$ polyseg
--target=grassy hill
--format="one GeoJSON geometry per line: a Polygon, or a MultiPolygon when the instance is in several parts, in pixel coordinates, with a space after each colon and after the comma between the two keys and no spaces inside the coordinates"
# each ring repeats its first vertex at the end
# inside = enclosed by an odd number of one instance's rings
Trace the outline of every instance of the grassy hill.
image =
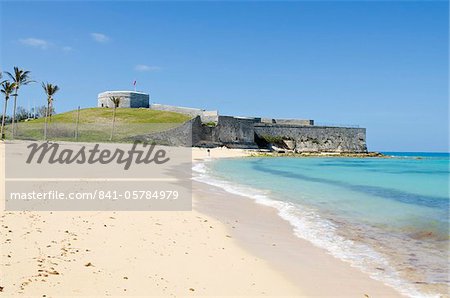
{"type": "MultiPolygon", "coordinates": [[[[191,117],[183,114],[165,111],[161,111],[146,109],[124,108],[118,108],[116,111],[116,123],[182,123],[190,119],[191,117]]],[[[107,108],[89,108],[80,110],[80,123],[111,123],[112,119],[113,109],[107,108]]],[[[63,113],[52,116],[52,122],[59,123],[76,123],[77,111],[72,111],[63,113]]],[[[45,121],[43,117],[35,120],[29,121],[26,123],[40,123],[45,121]]]]}
{"type": "MultiPolygon", "coordinates": [[[[112,126],[113,109],[105,108],[90,108],[80,110],[78,126],[78,138],[76,138],[77,124],[77,111],[72,111],[54,115],[48,123],[47,134],[47,139],[52,140],[98,142],[109,142],[112,126]]],[[[183,114],[165,111],[160,111],[147,109],[119,108],[116,111],[116,118],[113,141],[118,142],[127,142],[134,136],[154,132],[166,130],[178,126],[192,118],[183,114]]],[[[38,119],[18,123],[16,131],[16,139],[40,140],[44,139],[44,128],[45,118],[38,119]]],[[[11,127],[8,126],[6,132],[7,139],[11,139],[11,127]]]]}

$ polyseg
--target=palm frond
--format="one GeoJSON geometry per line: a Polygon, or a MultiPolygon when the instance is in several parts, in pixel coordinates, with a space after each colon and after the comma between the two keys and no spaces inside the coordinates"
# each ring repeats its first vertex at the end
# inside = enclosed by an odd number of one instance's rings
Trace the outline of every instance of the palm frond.
{"type": "Polygon", "coordinates": [[[16,83],[16,87],[17,89],[22,85],[26,85],[36,81],[31,80],[30,75],[30,71],[24,70],[17,67],[14,67],[14,69],[13,73],[8,72],[4,72],[11,78],[12,81],[16,83]]]}
{"type": "Polygon", "coordinates": [[[52,101],[52,97],[60,88],[56,85],[54,85],[50,83],[46,82],[42,82],[42,87],[44,90],[50,101],[51,99],[52,101]]]}
{"type": "Polygon", "coordinates": [[[3,72],[7,74],[8,77],[9,75],[10,79],[14,81],[15,79],[14,75],[11,73],[7,71],[3,72]]]}
{"type": "Polygon", "coordinates": [[[1,94],[2,92],[5,96],[6,101],[12,94],[14,91],[16,86],[15,83],[12,83],[8,81],[4,81],[1,85],[2,89],[0,90],[1,94]]]}

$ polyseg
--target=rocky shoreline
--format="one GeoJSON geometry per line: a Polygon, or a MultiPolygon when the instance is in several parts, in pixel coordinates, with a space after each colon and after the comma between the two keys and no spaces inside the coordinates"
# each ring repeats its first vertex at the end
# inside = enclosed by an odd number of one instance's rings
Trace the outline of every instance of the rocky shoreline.
{"type": "Polygon", "coordinates": [[[307,157],[338,157],[343,158],[341,157],[354,158],[392,158],[379,152],[356,153],[342,152],[301,152],[297,153],[293,152],[268,151],[266,152],[254,152],[250,154],[250,157],[300,157],[298,158],[307,157]]]}

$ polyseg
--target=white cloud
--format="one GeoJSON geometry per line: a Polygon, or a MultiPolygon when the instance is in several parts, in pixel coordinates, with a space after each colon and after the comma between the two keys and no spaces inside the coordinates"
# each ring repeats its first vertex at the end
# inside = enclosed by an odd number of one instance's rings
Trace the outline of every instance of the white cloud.
{"type": "Polygon", "coordinates": [[[49,42],[42,39],[34,38],[27,38],[23,39],[18,40],[21,44],[42,49],[47,49],[49,45],[49,42]]]}
{"type": "Polygon", "coordinates": [[[139,64],[134,67],[134,69],[135,71],[144,72],[158,71],[161,70],[161,67],[157,66],[150,66],[142,64],[139,64]]]}
{"type": "Polygon", "coordinates": [[[110,38],[104,34],[100,33],[91,33],[91,37],[92,37],[94,41],[101,43],[109,42],[110,38]]]}
{"type": "Polygon", "coordinates": [[[62,46],[62,51],[66,52],[70,52],[73,51],[73,48],[69,46],[64,46],[63,48],[62,46]]]}

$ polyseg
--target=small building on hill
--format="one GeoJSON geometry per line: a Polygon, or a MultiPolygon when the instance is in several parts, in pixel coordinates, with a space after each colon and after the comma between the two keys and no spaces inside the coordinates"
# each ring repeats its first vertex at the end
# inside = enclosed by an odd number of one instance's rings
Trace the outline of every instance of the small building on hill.
{"type": "Polygon", "coordinates": [[[98,94],[98,107],[113,107],[113,104],[109,97],[120,97],[121,101],[118,107],[127,108],[149,108],[149,94],[141,92],[131,91],[106,91],[98,94]]]}

